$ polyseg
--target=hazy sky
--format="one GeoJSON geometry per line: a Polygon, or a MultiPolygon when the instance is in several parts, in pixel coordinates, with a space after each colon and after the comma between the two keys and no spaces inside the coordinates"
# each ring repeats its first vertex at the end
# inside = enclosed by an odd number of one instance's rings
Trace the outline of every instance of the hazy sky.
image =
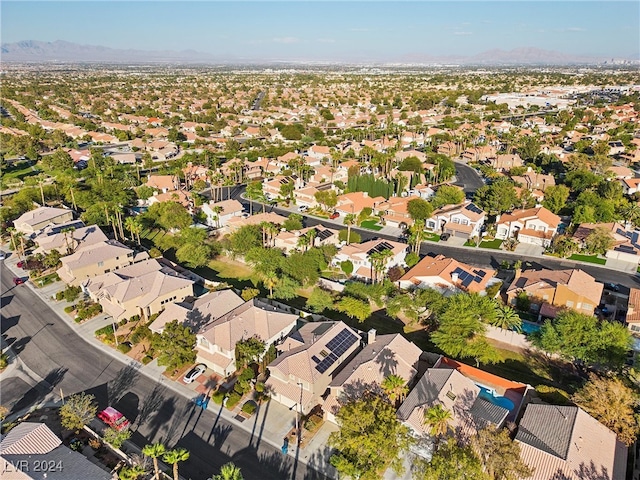
{"type": "Polygon", "coordinates": [[[2,0],[0,4],[1,18],[1,41],[5,43],[27,40],[53,41],[58,40],[117,48],[153,50],[194,50],[232,58],[264,58],[288,60],[406,60],[413,56],[442,55],[471,55],[495,48],[507,50],[520,47],[534,47],[572,54],[628,57],[639,53],[640,33],[640,1],[505,1],[495,2],[473,1],[419,1],[397,2],[366,1],[346,2],[340,1],[236,2],[118,1],[51,1],[39,2],[2,0]]]}

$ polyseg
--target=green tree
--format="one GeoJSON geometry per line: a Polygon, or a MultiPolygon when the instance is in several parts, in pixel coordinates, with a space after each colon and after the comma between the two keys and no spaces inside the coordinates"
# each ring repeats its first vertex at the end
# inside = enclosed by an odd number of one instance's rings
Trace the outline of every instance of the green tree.
{"type": "Polygon", "coordinates": [[[340,475],[367,480],[379,479],[389,464],[399,475],[403,472],[401,456],[403,452],[407,451],[412,442],[408,427],[401,424],[397,418],[395,408],[379,396],[372,394],[367,394],[361,398],[355,399],[342,406],[336,415],[336,419],[340,430],[331,434],[329,438],[329,445],[337,451],[330,457],[330,463],[337,469],[340,475]]]}
{"type": "Polygon", "coordinates": [[[570,191],[568,187],[564,185],[556,185],[547,187],[544,192],[544,199],[543,204],[547,209],[556,214],[560,212],[565,206],[570,193],[570,191]]]}
{"type": "Polygon", "coordinates": [[[64,428],[75,431],[81,429],[95,417],[97,412],[97,404],[94,395],[82,393],[78,393],[69,397],[59,411],[61,419],[61,423],[64,428]]]}
{"type": "Polygon", "coordinates": [[[256,225],[246,225],[241,227],[230,235],[229,241],[230,249],[234,254],[243,255],[255,248],[263,246],[261,228],[256,225]]]}
{"type": "Polygon", "coordinates": [[[437,450],[440,440],[443,437],[448,433],[451,427],[450,423],[452,419],[452,413],[440,404],[436,404],[428,408],[424,413],[424,424],[430,428],[429,433],[434,439],[435,449],[437,450]]]}
{"type": "Polygon", "coordinates": [[[553,322],[549,321],[545,322],[539,331],[531,337],[534,345],[550,353],[556,353],[573,362],[582,362],[592,365],[598,365],[611,368],[620,368],[626,359],[626,355],[632,344],[631,334],[625,326],[616,322],[600,321],[594,316],[579,313],[573,310],[568,309],[560,312],[553,322]]]}
{"type": "Polygon", "coordinates": [[[334,309],[337,311],[345,313],[348,317],[355,318],[360,322],[362,322],[368,318],[371,314],[371,307],[369,303],[354,297],[344,296],[336,303],[334,309]]]}
{"type": "Polygon", "coordinates": [[[460,446],[454,438],[449,438],[446,442],[442,443],[432,457],[430,462],[420,459],[416,463],[413,480],[492,480],[483,469],[483,464],[470,446],[460,446]]]}
{"type": "Polygon", "coordinates": [[[419,255],[414,252],[411,252],[406,255],[405,259],[405,263],[406,263],[408,267],[412,267],[416,265],[420,260],[420,259],[419,255]]]}
{"type": "Polygon", "coordinates": [[[534,136],[526,135],[521,138],[520,143],[518,147],[518,152],[522,158],[526,162],[533,161],[537,156],[540,152],[540,143],[538,139],[534,136]]]}
{"type": "Polygon", "coordinates": [[[152,458],[154,467],[154,479],[157,480],[159,479],[160,472],[158,462],[158,458],[163,456],[166,451],[166,447],[162,443],[146,444],[142,450],[142,454],[150,458],[152,458]]]}
{"type": "Polygon", "coordinates": [[[572,400],[600,422],[617,434],[619,439],[628,446],[634,443],[640,430],[639,417],[635,414],[635,410],[639,404],[639,398],[637,393],[618,378],[613,376],[601,376],[591,373],[588,380],[583,387],[574,394],[572,400]]]}
{"type": "Polygon", "coordinates": [[[333,297],[330,292],[319,288],[314,288],[306,303],[307,308],[316,313],[322,313],[324,310],[333,306],[334,301],[333,297]]]}
{"type": "Polygon", "coordinates": [[[144,468],[142,465],[135,464],[130,466],[123,466],[121,470],[118,473],[118,478],[121,480],[137,480],[148,472],[144,468]]]}
{"type": "Polygon", "coordinates": [[[348,276],[349,276],[353,273],[354,267],[353,263],[349,260],[345,260],[340,263],[340,267],[343,272],[348,276]]]}
{"type": "Polygon", "coordinates": [[[255,335],[246,339],[238,341],[235,348],[236,360],[236,366],[247,367],[249,363],[257,361],[264,352],[266,347],[265,342],[255,335]]]}
{"type": "Polygon", "coordinates": [[[398,170],[403,171],[412,171],[416,173],[422,173],[423,169],[421,160],[414,156],[409,156],[402,161],[398,167],[398,170]]]}
{"type": "Polygon", "coordinates": [[[294,279],[286,275],[281,277],[275,285],[272,294],[273,298],[281,299],[286,300],[290,300],[297,297],[298,295],[297,291],[301,288],[301,285],[294,279]]]}
{"type": "Polygon", "coordinates": [[[448,355],[456,357],[468,357],[476,359],[476,364],[483,363],[495,363],[500,358],[496,350],[487,340],[484,334],[486,330],[486,324],[494,321],[496,314],[496,305],[494,301],[486,297],[482,297],[476,294],[461,293],[450,297],[442,313],[438,315],[439,327],[431,336],[432,342],[448,355]]]}
{"type": "Polygon", "coordinates": [[[415,221],[423,221],[431,217],[431,215],[433,212],[433,205],[430,203],[420,198],[415,198],[407,202],[407,211],[412,219],[415,221]]]}
{"type": "Polygon", "coordinates": [[[439,187],[431,201],[434,208],[439,208],[445,205],[457,205],[463,202],[465,195],[463,190],[457,187],[448,185],[443,185],[439,187]]]}
{"type": "Polygon", "coordinates": [[[501,177],[490,185],[485,185],[477,189],[474,198],[474,203],[481,208],[490,214],[496,215],[513,210],[515,206],[519,204],[519,200],[513,182],[509,179],[505,177],[501,177]]]}
{"type": "Polygon", "coordinates": [[[409,389],[405,380],[401,376],[394,374],[390,374],[384,378],[380,385],[382,390],[388,398],[392,405],[397,406],[398,402],[402,401],[408,393],[409,389]]]}
{"type": "Polygon", "coordinates": [[[241,296],[243,300],[248,301],[260,295],[260,290],[256,288],[246,287],[241,291],[241,296]]]}
{"type": "Polygon", "coordinates": [[[520,317],[516,311],[508,305],[501,305],[497,305],[495,317],[490,323],[495,326],[507,330],[521,331],[522,321],[520,317]]]}
{"type": "Polygon", "coordinates": [[[287,179],[289,180],[281,184],[279,191],[280,196],[288,202],[292,200],[295,188],[295,182],[291,179],[287,179]]]}
{"type": "Polygon", "coordinates": [[[178,469],[178,463],[183,462],[189,459],[190,455],[186,449],[182,448],[177,448],[166,452],[163,456],[163,461],[173,466],[173,474],[174,480],[179,480],[178,469]]]}
{"type": "Polygon", "coordinates": [[[472,447],[484,466],[485,470],[491,480],[515,480],[529,477],[534,473],[522,460],[520,454],[520,448],[519,444],[511,440],[508,429],[497,430],[495,427],[489,427],[479,431],[477,435],[472,438],[472,447]]]}
{"type": "Polygon", "coordinates": [[[131,431],[127,429],[119,430],[111,427],[106,429],[103,435],[103,440],[111,445],[116,449],[120,449],[126,440],[128,440],[131,436],[131,431]]]}
{"type": "Polygon", "coordinates": [[[257,201],[262,203],[266,203],[266,197],[263,190],[263,181],[253,181],[247,185],[245,192],[245,197],[250,200],[250,215],[253,215],[253,201],[257,201]]]}
{"type": "Polygon", "coordinates": [[[288,231],[294,231],[303,229],[302,220],[302,216],[297,214],[290,214],[287,219],[283,224],[283,228],[288,231]]]}
{"type": "Polygon", "coordinates": [[[600,254],[604,255],[607,251],[613,247],[614,240],[608,229],[604,227],[597,227],[591,231],[585,239],[585,249],[588,253],[595,254],[600,254]]]}
{"type": "MultiPolygon", "coordinates": [[[[345,240],[339,239],[339,240],[344,241],[346,240],[348,246],[352,240],[356,243],[360,243],[360,240],[353,240],[351,234],[352,234],[351,230],[352,226],[356,223],[356,216],[353,214],[346,214],[343,223],[348,226],[347,227],[347,231],[346,235],[345,240]]],[[[339,237],[342,232],[342,230],[339,234],[339,237]]]]}
{"type": "Polygon", "coordinates": [[[187,243],[176,250],[176,257],[179,262],[183,263],[189,267],[194,268],[202,267],[208,264],[212,257],[212,249],[210,245],[203,243],[199,244],[187,243]]]}
{"type": "Polygon", "coordinates": [[[211,480],[244,480],[240,469],[234,463],[230,462],[223,465],[220,470],[220,473],[212,477],[211,480]]]}
{"type": "Polygon", "coordinates": [[[187,326],[180,324],[176,319],[165,324],[162,334],[155,334],[152,340],[153,347],[159,353],[158,364],[169,369],[176,369],[194,362],[196,358],[196,354],[194,350],[196,343],[196,336],[187,326]]]}

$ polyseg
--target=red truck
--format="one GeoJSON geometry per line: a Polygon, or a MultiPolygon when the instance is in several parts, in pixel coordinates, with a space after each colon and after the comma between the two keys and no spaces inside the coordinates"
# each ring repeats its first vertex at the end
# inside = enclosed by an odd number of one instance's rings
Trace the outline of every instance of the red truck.
{"type": "Polygon", "coordinates": [[[130,424],[129,420],[121,413],[112,407],[107,407],[107,408],[99,412],[97,416],[99,419],[109,426],[119,431],[124,430],[129,428],[130,424]]]}

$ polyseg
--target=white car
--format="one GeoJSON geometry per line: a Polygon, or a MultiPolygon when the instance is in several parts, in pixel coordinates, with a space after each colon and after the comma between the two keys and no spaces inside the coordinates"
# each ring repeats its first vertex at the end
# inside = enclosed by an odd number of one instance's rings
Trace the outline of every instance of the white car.
{"type": "Polygon", "coordinates": [[[0,260],[4,260],[6,258],[6,254],[2,251],[0,251],[0,260]]]}
{"type": "Polygon", "coordinates": [[[184,383],[188,384],[192,382],[206,371],[207,367],[205,364],[197,364],[191,369],[187,372],[183,378],[184,383]]]}
{"type": "Polygon", "coordinates": [[[301,212],[307,211],[308,210],[308,206],[304,205],[302,205],[297,209],[301,212]]]}

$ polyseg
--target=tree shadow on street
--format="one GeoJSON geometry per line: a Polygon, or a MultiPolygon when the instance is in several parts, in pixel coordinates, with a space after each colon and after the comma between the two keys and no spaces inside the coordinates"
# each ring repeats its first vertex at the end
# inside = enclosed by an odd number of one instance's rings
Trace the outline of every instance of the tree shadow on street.
{"type": "Polygon", "coordinates": [[[68,370],[65,368],[57,368],[49,372],[44,379],[40,381],[27,392],[12,408],[10,413],[15,413],[29,407],[42,401],[60,384],[68,370]]]}

